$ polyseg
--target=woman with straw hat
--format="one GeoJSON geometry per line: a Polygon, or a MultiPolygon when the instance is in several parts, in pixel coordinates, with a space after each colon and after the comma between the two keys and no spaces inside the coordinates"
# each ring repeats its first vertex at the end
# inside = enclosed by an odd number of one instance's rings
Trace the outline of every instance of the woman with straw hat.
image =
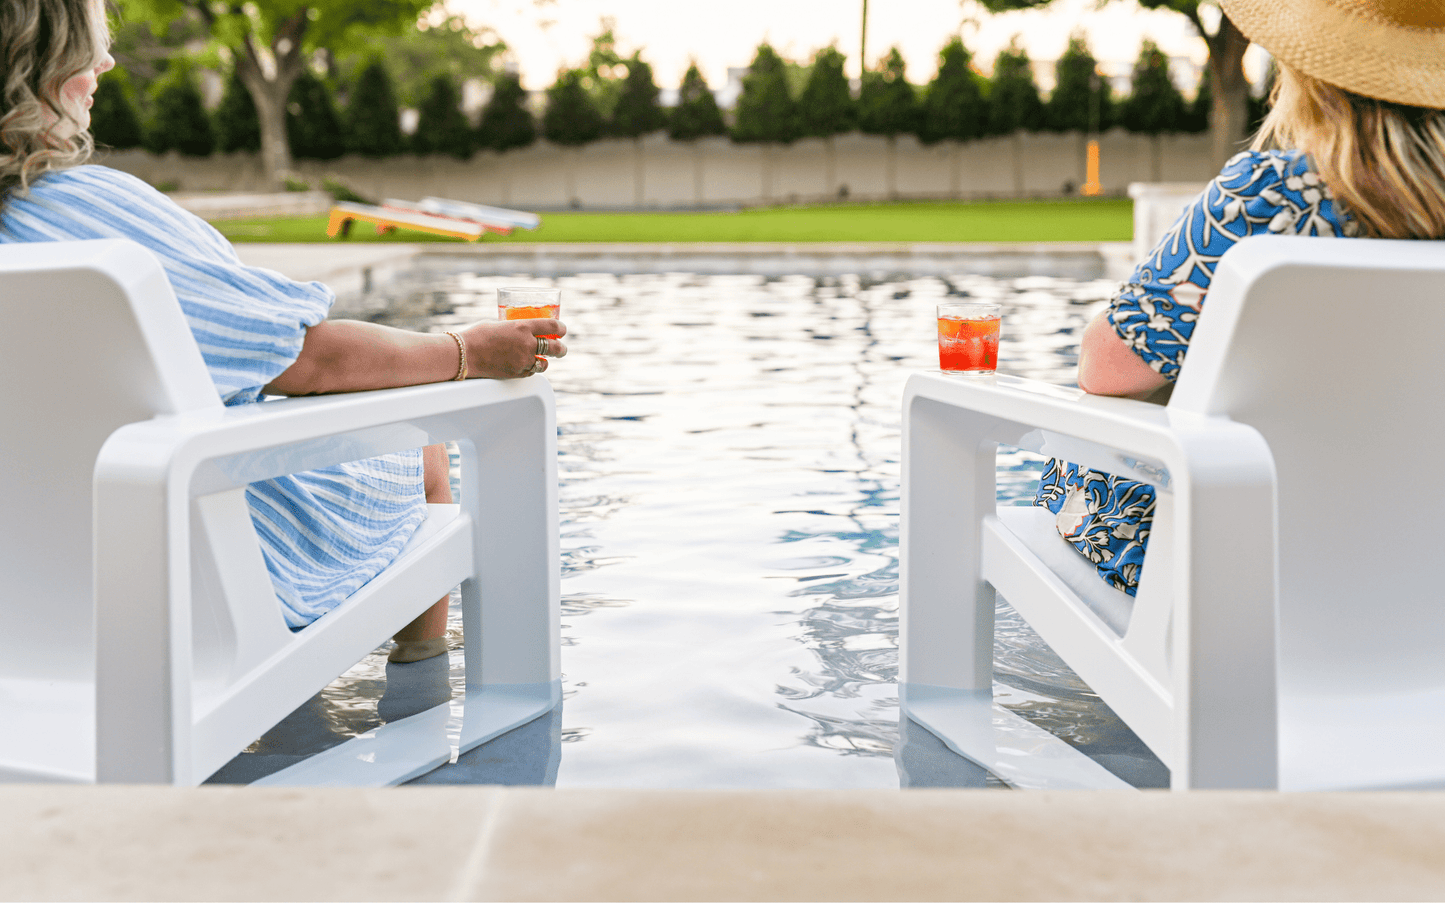
{"type": "MultiPolygon", "coordinates": [[[[1109,309],[1087,326],[1081,341],[1078,384],[1086,393],[1156,399],[1177,378],[1219,257],[1240,239],[1259,234],[1445,240],[1445,0],[1221,0],[1226,15],[1249,38],[1272,54],[1278,67],[1271,108],[1249,150],[1234,156],[1115,294],[1109,309]]],[[[1154,488],[1056,460],[1044,472],[1036,502],[1054,511],[1060,533],[1095,564],[1102,578],[1130,595],[1135,592],[1154,511],[1154,488]]]]}

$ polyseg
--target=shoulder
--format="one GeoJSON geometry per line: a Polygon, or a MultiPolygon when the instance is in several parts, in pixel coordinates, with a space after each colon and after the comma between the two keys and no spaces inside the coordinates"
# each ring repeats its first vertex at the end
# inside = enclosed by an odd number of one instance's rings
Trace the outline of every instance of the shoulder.
{"type": "Polygon", "coordinates": [[[174,202],[148,183],[128,173],[99,165],[85,165],[45,174],[34,183],[31,191],[46,199],[76,198],[89,199],[113,204],[122,203],[161,208],[175,207],[174,202]]]}
{"type": "Polygon", "coordinates": [[[1352,222],[1342,215],[1309,156],[1300,150],[1245,151],[1231,159],[1206,191],[1208,210],[1219,218],[1219,223],[1237,236],[1266,233],[1323,236],[1351,235],[1352,222]]]}
{"type": "Polygon", "coordinates": [[[1268,186],[1281,183],[1291,175],[1310,168],[1307,156],[1298,150],[1278,150],[1260,151],[1250,150],[1238,153],[1228,161],[1214,182],[1233,186],[1236,190],[1253,189],[1257,191],[1268,186]]]}

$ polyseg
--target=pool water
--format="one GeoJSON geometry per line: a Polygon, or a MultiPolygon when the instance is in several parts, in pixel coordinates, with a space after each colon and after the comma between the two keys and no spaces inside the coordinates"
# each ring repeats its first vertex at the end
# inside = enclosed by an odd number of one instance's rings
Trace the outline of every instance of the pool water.
{"type": "MultiPolygon", "coordinates": [[[[1107,281],[1041,277],[794,277],[597,274],[546,279],[433,273],[403,287],[386,323],[434,332],[495,315],[495,289],[515,283],[559,285],[570,353],[548,371],[558,399],[564,699],[561,712],[494,742],[427,779],[436,782],[553,783],[570,787],[837,788],[999,784],[916,726],[899,724],[897,697],[898,518],[901,393],[909,373],[937,369],[934,305],[943,299],[987,299],[1003,305],[1000,371],[1060,383],[1072,381],[1079,331],[1115,286],[1107,281]]],[[[996,699],[1052,731],[1138,786],[1167,785],[1167,771],[1003,602],[997,614],[996,699]]],[[[383,654],[365,660],[249,751],[252,761],[282,764],[388,718],[383,654]]],[[[999,497],[1006,503],[1029,504],[1043,461],[1024,452],[1000,450],[999,497]]],[[[242,758],[226,774],[243,774],[242,758]]]]}

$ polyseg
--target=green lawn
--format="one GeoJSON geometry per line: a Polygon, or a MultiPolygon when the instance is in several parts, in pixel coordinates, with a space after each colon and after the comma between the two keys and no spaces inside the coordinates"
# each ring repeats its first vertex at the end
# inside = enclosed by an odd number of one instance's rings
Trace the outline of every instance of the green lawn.
{"type": "MultiPolygon", "coordinates": [[[[828,242],[833,241],[976,242],[1128,241],[1132,234],[1132,203],[1125,198],[971,202],[918,202],[758,208],[731,212],[543,213],[541,227],[534,232],[520,231],[509,237],[487,235],[484,242],[828,242]]],[[[402,230],[380,237],[369,224],[354,223],[349,239],[327,239],[325,216],[226,220],[214,224],[226,237],[237,242],[376,242],[461,241],[402,230]]]]}

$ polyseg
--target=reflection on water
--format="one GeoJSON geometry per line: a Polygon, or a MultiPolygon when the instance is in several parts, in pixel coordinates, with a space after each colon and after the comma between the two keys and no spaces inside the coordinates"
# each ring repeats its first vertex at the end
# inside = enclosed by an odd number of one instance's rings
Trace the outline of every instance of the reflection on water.
{"type": "MultiPolygon", "coordinates": [[[[908,373],[937,367],[933,305],[944,298],[985,298],[1004,306],[999,370],[1058,383],[1072,380],[1077,334],[1112,284],[1066,279],[787,277],[598,274],[551,279],[432,274],[390,323],[435,331],[495,315],[495,288],[519,282],[560,285],[571,353],[548,371],[558,397],[565,701],[556,735],[565,752],[551,774],[558,786],[659,787],[898,787],[932,785],[999,786],[915,726],[905,725],[901,744],[896,691],[900,397],[908,373]]],[[[998,611],[997,697],[1021,715],[1040,723],[1140,785],[1159,785],[1163,768],[1004,604],[998,611]]],[[[1030,502],[1042,461],[1013,450],[1000,455],[999,496],[1008,503],[1030,502]]],[[[365,663],[328,692],[352,699],[358,726],[376,721],[377,669],[365,663]]]]}

